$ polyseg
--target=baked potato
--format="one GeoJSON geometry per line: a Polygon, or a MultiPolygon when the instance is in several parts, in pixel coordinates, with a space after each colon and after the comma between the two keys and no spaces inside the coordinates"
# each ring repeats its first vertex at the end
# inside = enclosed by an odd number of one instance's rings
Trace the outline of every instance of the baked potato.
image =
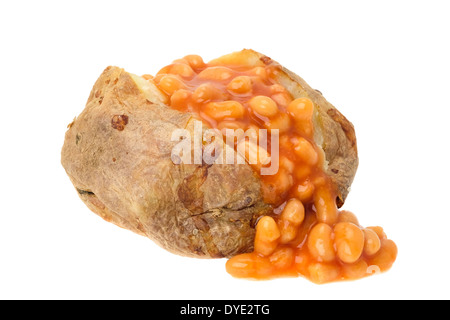
{"type": "MultiPolygon", "coordinates": [[[[262,216],[273,215],[278,205],[264,200],[260,176],[250,164],[175,164],[170,154],[177,142],[171,140],[171,133],[177,128],[193,130],[192,121],[199,118],[192,112],[181,112],[169,106],[170,99],[154,82],[145,77],[133,75],[118,67],[107,67],[95,83],[87,101],[85,108],[68,127],[61,155],[61,162],[82,201],[94,212],[107,221],[151,239],[165,249],[180,255],[202,258],[230,257],[253,250],[256,222],[262,216]]],[[[314,106],[313,119],[315,144],[323,153],[322,169],[330,179],[336,191],[336,206],[342,207],[358,167],[358,160],[355,133],[352,124],[316,90],[312,89],[304,80],[268,57],[251,50],[244,50],[210,61],[210,66],[226,64],[231,61],[251,67],[271,68],[274,79],[288,90],[293,99],[304,97],[310,99],[314,106]]],[[[204,122],[204,129],[210,127],[209,123],[204,122]]]]}

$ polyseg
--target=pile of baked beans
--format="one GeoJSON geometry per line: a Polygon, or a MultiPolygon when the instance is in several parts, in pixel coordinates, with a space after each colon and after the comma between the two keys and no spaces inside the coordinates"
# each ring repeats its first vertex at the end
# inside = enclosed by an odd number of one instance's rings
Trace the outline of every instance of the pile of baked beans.
{"type": "MultiPolygon", "coordinates": [[[[230,58],[214,60],[207,64],[198,55],[189,55],[161,69],[155,77],[144,75],[145,80],[153,81],[162,92],[166,94],[171,107],[183,112],[191,112],[199,116],[205,124],[223,131],[227,129],[256,129],[266,129],[270,133],[277,128],[279,136],[279,171],[273,175],[261,175],[263,199],[274,207],[273,215],[262,217],[257,221],[253,252],[237,255],[226,262],[226,269],[232,276],[245,278],[266,279],[276,277],[301,275],[316,283],[324,283],[333,281],[360,278],[389,269],[396,259],[397,248],[394,242],[388,239],[381,227],[362,227],[352,212],[337,209],[335,200],[337,195],[330,179],[323,170],[324,153],[315,143],[313,137],[314,130],[312,118],[315,104],[306,97],[293,98],[287,90],[276,81],[277,68],[273,66],[266,66],[262,62],[247,64],[230,58]]],[[[269,149],[261,151],[258,145],[248,145],[250,141],[245,141],[247,149],[246,158],[254,157],[260,161],[251,162],[256,171],[266,164],[263,158],[270,158],[269,149]]]]}

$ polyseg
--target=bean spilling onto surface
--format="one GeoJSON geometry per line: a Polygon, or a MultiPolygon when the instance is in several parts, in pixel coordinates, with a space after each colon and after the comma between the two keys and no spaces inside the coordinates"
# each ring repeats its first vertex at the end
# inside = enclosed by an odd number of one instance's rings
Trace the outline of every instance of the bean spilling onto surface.
{"type": "MultiPolygon", "coordinates": [[[[340,280],[356,279],[387,270],[391,267],[397,257],[397,248],[394,242],[388,239],[381,227],[362,227],[353,213],[336,207],[336,192],[329,178],[323,170],[324,152],[315,144],[313,123],[314,103],[306,97],[293,98],[286,88],[277,82],[276,75],[271,66],[248,66],[238,61],[215,62],[207,65],[198,55],[189,55],[161,69],[155,77],[143,76],[148,81],[152,81],[167,96],[169,106],[180,111],[194,113],[206,124],[223,132],[227,129],[255,129],[255,138],[258,138],[258,129],[267,129],[270,135],[275,128],[279,133],[279,169],[275,175],[260,175],[264,201],[274,206],[274,214],[260,218],[257,223],[254,244],[254,252],[237,255],[226,262],[226,269],[232,276],[245,278],[266,279],[276,277],[301,275],[316,283],[323,283],[340,280]]],[[[238,151],[241,147],[248,163],[258,170],[270,162],[269,148],[264,149],[250,141],[245,140],[235,146],[238,151]]]]}

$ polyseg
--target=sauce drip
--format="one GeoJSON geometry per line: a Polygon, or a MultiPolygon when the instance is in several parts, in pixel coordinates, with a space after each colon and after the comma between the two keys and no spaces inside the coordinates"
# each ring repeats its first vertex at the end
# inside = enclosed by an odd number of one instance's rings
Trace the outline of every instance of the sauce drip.
{"type": "Polygon", "coordinates": [[[277,81],[275,69],[261,62],[246,64],[228,57],[222,61],[218,59],[206,64],[199,56],[189,55],[161,69],[155,77],[144,75],[145,80],[152,81],[168,98],[168,105],[176,110],[195,113],[204,123],[225,133],[226,129],[254,130],[255,140],[242,139],[233,146],[238,150],[243,147],[242,154],[258,173],[262,167],[269,167],[271,146],[271,135],[276,134],[279,141],[279,168],[276,174],[260,175],[264,201],[274,207],[273,215],[260,218],[257,223],[253,252],[237,255],[226,262],[227,272],[236,277],[259,279],[300,275],[316,283],[355,279],[388,270],[396,260],[397,248],[394,242],[388,239],[381,227],[362,227],[352,212],[337,209],[336,203],[337,191],[324,170],[324,152],[315,144],[313,121],[314,103],[306,97],[295,98],[277,81]],[[255,144],[260,129],[267,130],[267,147],[255,144]]]}

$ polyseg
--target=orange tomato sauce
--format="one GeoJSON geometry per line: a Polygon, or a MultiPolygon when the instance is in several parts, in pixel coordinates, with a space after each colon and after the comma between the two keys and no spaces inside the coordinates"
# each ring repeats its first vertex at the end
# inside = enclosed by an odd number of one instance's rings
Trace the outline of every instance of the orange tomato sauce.
{"type": "MultiPolygon", "coordinates": [[[[278,129],[279,141],[279,169],[275,175],[260,175],[264,201],[274,207],[273,215],[262,217],[257,221],[253,252],[237,255],[227,261],[225,270],[233,276],[242,278],[263,279],[300,275],[316,283],[325,283],[333,281],[355,279],[388,270],[396,259],[397,249],[395,243],[387,238],[381,227],[362,227],[355,216],[350,212],[338,209],[335,201],[337,194],[331,180],[323,170],[324,155],[313,139],[314,128],[312,120],[314,104],[310,99],[304,97],[296,99],[276,80],[275,73],[271,66],[251,66],[239,63],[205,63],[198,55],[189,55],[161,69],[155,77],[143,75],[149,81],[153,81],[160,90],[167,95],[170,107],[180,111],[195,113],[206,125],[220,130],[241,128],[245,131],[249,129],[268,129],[268,152],[270,148],[270,136],[274,129],[278,129]]],[[[256,172],[267,164],[257,160],[253,165],[256,172]]],[[[248,161],[249,150],[245,155],[248,161]]],[[[253,149],[258,151],[258,145],[253,149]]]]}

